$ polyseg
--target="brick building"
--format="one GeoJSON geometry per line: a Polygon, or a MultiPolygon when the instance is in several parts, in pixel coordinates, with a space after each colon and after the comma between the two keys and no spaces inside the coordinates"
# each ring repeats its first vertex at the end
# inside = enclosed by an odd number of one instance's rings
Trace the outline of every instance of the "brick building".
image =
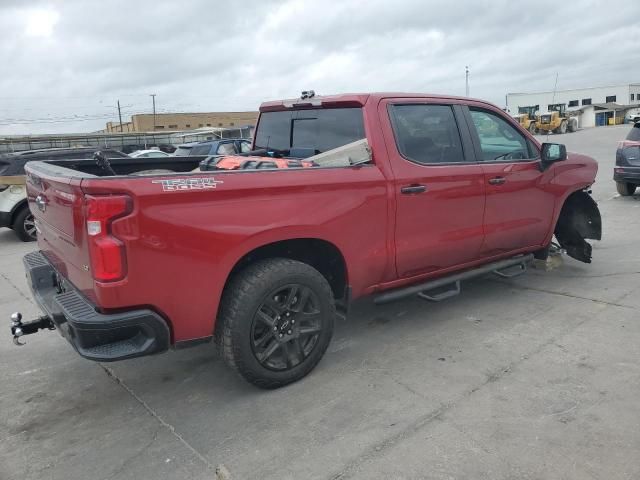
{"type": "MultiPolygon", "coordinates": [[[[211,127],[233,128],[237,128],[245,126],[255,126],[258,115],[258,112],[212,112],[208,113],[156,113],[154,125],[154,114],[136,114],[131,116],[131,121],[122,123],[122,132],[177,131],[211,127]]],[[[104,133],[116,133],[121,131],[119,122],[107,122],[104,133]]]]}

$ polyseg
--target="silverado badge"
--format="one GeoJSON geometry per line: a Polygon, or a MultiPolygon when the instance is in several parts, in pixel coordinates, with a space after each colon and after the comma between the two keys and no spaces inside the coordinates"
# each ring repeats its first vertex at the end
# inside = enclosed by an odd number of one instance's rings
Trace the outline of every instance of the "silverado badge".
{"type": "Polygon", "coordinates": [[[179,191],[194,190],[215,189],[217,185],[224,182],[216,180],[212,177],[207,177],[205,178],[191,178],[173,179],[153,180],[152,183],[157,184],[161,184],[163,191],[179,191]]]}

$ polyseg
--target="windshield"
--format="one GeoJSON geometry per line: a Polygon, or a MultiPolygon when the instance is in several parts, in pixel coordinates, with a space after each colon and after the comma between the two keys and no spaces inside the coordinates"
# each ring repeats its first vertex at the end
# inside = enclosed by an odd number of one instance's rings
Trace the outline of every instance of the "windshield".
{"type": "Polygon", "coordinates": [[[255,149],[265,149],[277,154],[296,156],[309,156],[324,152],[356,141],[365,137],[362,108],[337,108],[335,109],[320,109],[289,111],[267,112],[261,114],[256,133],[255,149]],[[292,153],[293,148],[298,151],[292,153]]]}
{"type": "Polygon", "coordinates": [[[640,141],[640,122],[635,124],[634,125],[629,132],[626,138],[626,140],[635,141],[640,141]]]}

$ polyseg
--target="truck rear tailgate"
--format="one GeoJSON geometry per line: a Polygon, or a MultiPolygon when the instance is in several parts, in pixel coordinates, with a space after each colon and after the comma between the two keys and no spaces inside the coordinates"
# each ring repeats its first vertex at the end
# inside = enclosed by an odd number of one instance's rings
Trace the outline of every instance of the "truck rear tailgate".
{"type": "Polygon", "coordinates": [[[93,279],[89,268],[90,262],[84,225],[84,203],[79,178],[54,176],[40,170],[33,170],[27,165],[27,190],[29,206],[35,218],[38,235],[39,247],[59,272],[70,281],[89,298],[93,298],[93,279]]]}

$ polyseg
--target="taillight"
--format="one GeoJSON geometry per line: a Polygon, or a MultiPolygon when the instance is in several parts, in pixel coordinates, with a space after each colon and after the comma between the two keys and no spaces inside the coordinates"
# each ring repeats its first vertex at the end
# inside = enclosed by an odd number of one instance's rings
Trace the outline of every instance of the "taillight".
{"type": "Polygon", "coordinates": [[[92,266],[93,278],[98,281],[113,281],[122,279],[126,274],[126,255],[124,244],[111,233],[111,224],[114,220],[127,214],[131,211],[131,198],[124,195],[110,195],[108,196],[85,196],[85,205],[87,236],[92,266]]]}

